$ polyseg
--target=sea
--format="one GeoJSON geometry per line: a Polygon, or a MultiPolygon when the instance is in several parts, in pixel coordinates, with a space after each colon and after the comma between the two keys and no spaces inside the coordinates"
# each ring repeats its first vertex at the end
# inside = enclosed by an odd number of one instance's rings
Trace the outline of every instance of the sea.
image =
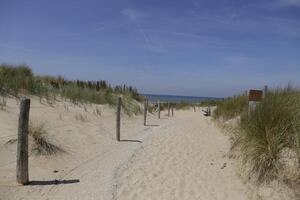
{"type": "Polygon", "coordinates": [[[146,97],[151,103],[159,101],[164,102],[170,102],[177,103],[182,102],[195,103],[210,100],[222,100],[222,98],[210,97],[204,97],[190,96],[186,96],[170,95],[152,94],[142,94],[142,96],[146,97]]]}

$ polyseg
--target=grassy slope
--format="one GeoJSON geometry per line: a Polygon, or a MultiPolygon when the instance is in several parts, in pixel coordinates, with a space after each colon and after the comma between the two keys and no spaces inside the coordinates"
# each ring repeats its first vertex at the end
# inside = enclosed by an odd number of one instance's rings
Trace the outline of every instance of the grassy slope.
{"type": "MultiPolygon", "coordinates": [[[[297,89],[289,87],[286,88],[269,91],[263,102],[256,107],[252,112],[248,113],[247,98],[246,96],[242,95],[227,99],[219,103],[214,113],[214,118],[224,121],[240,116],[240,124],[239,122],[240,129],[237,141],[235,141],[241,149],[243,159],[245,164],[250,166],[250,175],[260,182],[267,181],[277,178],[285,166],[281,159],[282,153],[287,150],[294,153],[298,163],[298,170],[300,166],[300,91],[297,89]]],[[[299,181],[299,177],[294,177],[296,181],[299,181]]]]}
{"type": "Polygon", "coordinates": [[[113,88],[104,81],[99,81],[95,82],[89,81],[82,81],[78,80],[74,81],[67,80],[61,77],[39,76],[34,75],[29,67],[23,65],[15,66],[4,64],[0,64],[0,95],[4,96],[8,94],[17,97],[21,95],[27,94],[39,96],[41,100],[43,97],[50,103],[58,99],[57,97],[63,98],[69,100],[74,103],[84,103],[107,104],[115,107],[117,95],[123,97],[124,110],[128,115],[140,113],[141,111],[138,101],[141,99],[136,89],[130,86],[117,86],[113,88]]]}

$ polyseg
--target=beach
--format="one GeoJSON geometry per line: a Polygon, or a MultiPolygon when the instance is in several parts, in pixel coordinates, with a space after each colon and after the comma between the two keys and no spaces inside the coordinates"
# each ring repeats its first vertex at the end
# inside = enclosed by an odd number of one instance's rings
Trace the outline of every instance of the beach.
{"type": "Polygon", "coordinates": [[[57,102],[50,106],[46,103],[40,103],[38,98],[32,97],[30,116],[31,122],[38,123],[44,123],[53,142],[65,150],[65,153],[51,156],[37,156],[31,153],[29,159],[29,174],[30,184],[26,186],[18,185],[15,180],[16,166],[16,145],[17,125],[19,108],[15,99],[7,99],[7,105],[5,110],[0,112],[1,127],[0,166],[0,200],[21,199],[39,200],[43,199],[101,199],[105,200],[116,199],[170,199],[241,200],[249,198],[249,189],[242,181],[237,172],[237,162],[229,158],[230,141],[228,137],[220,131],[210,117],[203,116],[201,109],[176,111],[174,117],[168,117],[166,112],[162,112],[160,120],[155,114],[148,114],[147,126],[143,126],[143,115],[128,117],[124,113],[121,117],[121,141],[117,142],[115,136],[115,110],[105,105],[76,105],[63,101],[57,102]],[[101,116],[94,113],[96,108],[101,111],[101,116]],[[79,120],[78,115],[83,116],[79,120]]]}

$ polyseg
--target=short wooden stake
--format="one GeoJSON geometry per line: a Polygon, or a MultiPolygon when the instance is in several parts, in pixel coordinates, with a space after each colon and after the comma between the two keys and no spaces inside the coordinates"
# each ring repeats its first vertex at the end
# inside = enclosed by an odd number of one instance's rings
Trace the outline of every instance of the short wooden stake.
{"type": "Polygon", "coordinates": [[[146,126],[147,110],[148,110],[148,102],[146,98],[144,101],[144,126],[146,126]]]}
{"type": "Polygon", "coordinates": [[[172,114],[172,118],[174,115],[174,105],[172,105],[172,110],[171,108],[172,114]]]}
{"type": "Polygon", "coordinates": [[[168,102],[168,117],[170,117],[170,102],[168,102]]]}
{"type": "Polygon", "coordinates": [[[158,101],[158,117],[160,120],[160,111],[161,113],[160,106],[160,101],[158,101]]]}
{"type": "Polygon", "coordinates": [[[116,137],[117,141],[120,141],[120,127],[121,111],[121,107],[122,101],[121,97],[118,97],[117,104],[116,119],[116,137]]]}
{"type": "Polygon", "coordinates": [[[28,143],[29,121],[30,103],[30,99],[24,98],[22,99],[21,100],[20,107],[20,111],[18,129],[18,136],[17,153],[17,157],[16,178],[18,183],[23,185],[28,184],[29,180],[28,165],[28,143]]]}

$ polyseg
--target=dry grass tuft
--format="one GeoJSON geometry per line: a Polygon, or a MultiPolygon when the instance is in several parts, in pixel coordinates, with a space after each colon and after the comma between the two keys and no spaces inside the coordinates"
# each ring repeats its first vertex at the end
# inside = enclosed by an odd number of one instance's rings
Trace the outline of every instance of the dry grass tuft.
{"type": "Polygon", "coordinates": [[[47,131],[45,128],[44,124],[38,124],[36,125],[32,123],[30,123],[29,130],[29,134],[33,139],[34,144],[33,147],[32,151],[38,155],[56,155],[54,154],[65,152],[63,149],[52,143],[49,139],[47,135],[47,131]]]}

